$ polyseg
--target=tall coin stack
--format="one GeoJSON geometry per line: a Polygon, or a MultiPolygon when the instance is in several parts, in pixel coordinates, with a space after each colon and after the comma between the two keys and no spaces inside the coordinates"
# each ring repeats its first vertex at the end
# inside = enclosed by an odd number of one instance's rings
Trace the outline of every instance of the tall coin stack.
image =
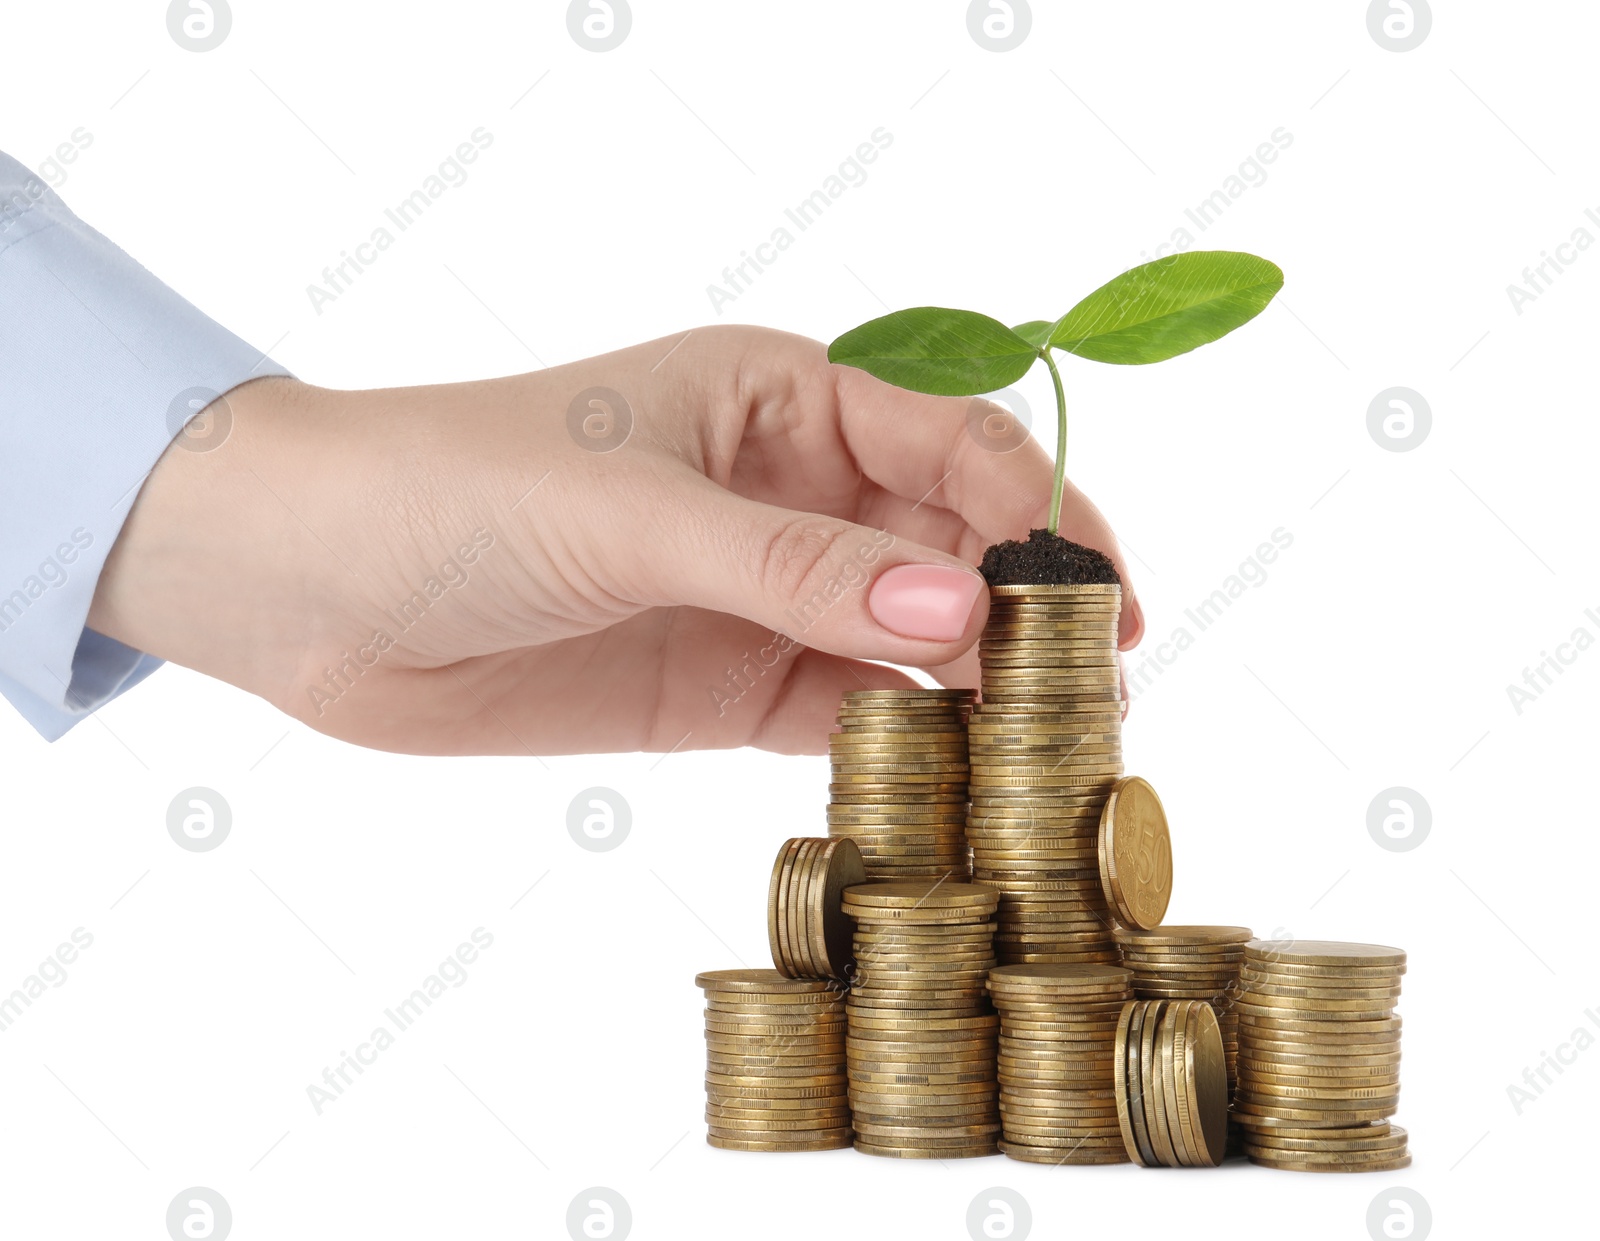
{"type": "Polygon", "coordinates": [[[1115,1051],[1118,1026],[1124,1004],[1133,998],[1131,971],[1108,965],[1015,965],[1000,966],[990,973],[988,986],[1001,1020],[998,1061],[1004,1154],[1022,1161],[1056,1164],[1095,1164],[1127,1161],[1115,1088],[1115,1051]]]}
{"type": "Polygon", "coordinates": [[[1207,1001],[1216,1013],[1226,1060],[1229,1098],[1236,1086],[1240,1020],[1233,1006],[1240,987],[1240,972],[1245,945],[1253,936],[1248,928],[1228,926],[1161,926],[1149,931],[1118,926],[1113,931],[1124,965],[1133,971],[1133,987],[1138,999],[1195,999],[1207,1001]]]}
{"type": "Polygon", "coordinates": [[[863,884],[845,890],[843,911],[855,919],[856,979],[848,998],[847,1063],[857,1149],[867,1153],[904,1158],[947,1158],[993,1154],[999,1129],[995,1056],[998,1020],[988,1002],[984,983],[994,962],[991,945],[997,894],[985,887],[967,883],[922,880],[863,884]]]}
{"type": "Polygon", "coordinates": [[[976,880],[1000,890],[996,951],[1001,961],[1019,963],[1115,963],[1119,957],[1110,933],[1110,915],[1099,872],[1098,839],[1101,810],[1122,768],[1117,630],[1121,588],[1114,584],[992,586],[989,618],[980,642],[983,700],[968,720],[971,807],[966,825],[976,880]]]}
{"type": "Polygon", "coordinates": [[[843,731],[830,737],[832,772],[828,821],[830,837],[849,838],[859,847],[869,880],[951,879],[965,882],[970,873],[965,834],[968,793],[966,717],[975,696],[971,690],[915,689],[845,692],[837,720],[843,731]]]}
{"type": "Polygon", "coordinates": [[[853,1139],[848,1101],[844,1042],[846,1014],[842,990],[826,980],[792,979],[766,968],[705,971],[695,978],[708,999],[705,1019],[708,1060],[706,1077],[708,1144],[725,1149],[763,1151],[812,1151],[848,1147],[853,1139]]]}
{"type": "Polygon", "coordinates": [[[1252,1162],[1276,1168],[1305,1171],[1376,1171],[1403,1168],[1410,1163],[1405,1130],[1388,1122],[1398,1104],[1401,1019],[1393,1014],[1405,968],[1405,952],[1377,945],[1314,941],[1286,943],[1254,940],[1247,944],[1241,973],[1239,1075],[1234,1119],[1245,1128],[1244,1148],[1252,1162]]]}

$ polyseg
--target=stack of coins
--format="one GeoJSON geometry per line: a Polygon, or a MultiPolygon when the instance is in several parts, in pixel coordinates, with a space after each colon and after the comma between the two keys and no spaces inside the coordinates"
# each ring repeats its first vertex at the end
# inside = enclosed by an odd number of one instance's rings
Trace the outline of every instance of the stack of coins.
{"type": "Polygon", "coordinates": [[[1405,968],[1405,952],[1377,945],[1313,941],[1288,943],[1256,940],[1246,944],[1238,1008],[1240,1024],[1239,1082],[1234,1119],[1245,1128],[1244,1148],[1253,1163],[1300,1171],[1373,1171],[1399,1169],[1410,1163],[1405,1130],[1388,1122],[1398,1105],[1401,1020],[1393,1014],[1405,968]]]}
{"type": "Polygon", "coordinates": [[[999,1105],[1005,1134],[999,1149],[1014,1159],[1059,1165],[1124,1162],[1129,1158],[1122,1137],[1115,1087],[1114,1058],[1119,1017],[1131,994],[1131,971],[1110,965],[1014,965],[999,966],[989,974],[989,990],[1002,1021],[998,1055],[999,1105]]]}
{"type": "Polygon", "coordinates": [[[1128,1155],[1141,1166],[1219,1166],[1226,1152],[1228,1135],[1228,1092],[1221,1033],[1213,1009],[1204,999],[1142,1000],[1124,1006],[1115,1037],[1115,1088],[1122,1141],[1128,1155]]]}
{"type": "Polygon", "coordinates": [[[695,980],[707,996],[706,1035],[708,1050],[706,1119],[710,1146],[736,1150],[801,1151],[834,1149],[851,1145],[852,1135],[846,1076],[844,995],[838,987],[824,980],[788,979],[773,969],[734,969],[703,972],[695,980]]]}
{"type": "Polygon", "coordinates": [[[1099,872],[1098,840],[1102,808],[1121,771],[1120,695],[1116,637],[1121,588],[1115,585],[1037,586],[992,586],[989,618],[980,643],[983,701],[969,718],[970,795],[967,837],[973,849],[974,878],[1001,891],[996,952],[1002,961],[1041,963],[1113,963],[1118,958],[1109,931],[1110,915],[1099,872]]]}
{"type": "Polygon", "coordinates": [[[994,961],[991,944],[996,895],[990,888],[957,882],[903,881],[867,884],[845,890],[844,911],[856,919],[857,978],[848,998],[848,1076],[858,1151],[902,1158],[949,1158],[993,1154],[999,1127],[995,1057],[998,1020],[987,1002],[984,982],[994,961]]]}
{"type": "Polygon", "coordinates": [[[965,724],[974,696],[971,690],[915,689],[847,691],[837,717],[843,731],[829,738],[832,773],[828,811],[829,836],[852,839],[860,849],[869,880],[948,879],[963,881],[970,876],[965,830],[968,795],[968,763],[965,724]]]}
{"type": "Polygon", "coordinates": [[[1249,928],[1229,926],[1161,926],[1149,931],[1118,926],[1114,931],[1124,965],[1134,972],[1133,991],[1141,1000],[1168,999],[1195,999],[1208,1001],[1217,1016],[1225,1056],[1229,1099],[1236,1088],[1239,1018],[1233,1007],[1240,987],[1239,979],[1245,944],[1253,938],[1249,928]]]}
{"type": "Polygon", "coordinates": [[[852,940],[854,926],[842,907],[843,890],[866,880],[863,862],[857,846],[848,839],[793,838],[780,848],[770,877],[768,899],[768,932],[773,964],[784,977],[849,979],[853,971],[852,940]]]}

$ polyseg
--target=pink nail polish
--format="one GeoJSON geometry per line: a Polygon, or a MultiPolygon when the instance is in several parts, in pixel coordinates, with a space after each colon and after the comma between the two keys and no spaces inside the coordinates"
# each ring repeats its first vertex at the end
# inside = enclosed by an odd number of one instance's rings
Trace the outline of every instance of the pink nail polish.
{"type": "Polygon", "coordinates": [[[899,565],[886,570],[875,580],[868,597],[868,608],[874,619],[884,628],[904,637],[934,641],[952,641],[962,636],[984,582],[977,574],[952,567],[932,565],[899,565]]]}
{"type": "MultiPolygon", "coordinates": [[[[1137,596],[1133,596],[1126,610],[1126,619],[1128,623],[1120,628],[1119,649],[1124,650],[1130,649],[1130,639],[1142,638],[1144,627],[1144,615],[1141,603],[1137,596]]],[[[1124,591],[1128,590],[1124,585],[1124,591]]]]}

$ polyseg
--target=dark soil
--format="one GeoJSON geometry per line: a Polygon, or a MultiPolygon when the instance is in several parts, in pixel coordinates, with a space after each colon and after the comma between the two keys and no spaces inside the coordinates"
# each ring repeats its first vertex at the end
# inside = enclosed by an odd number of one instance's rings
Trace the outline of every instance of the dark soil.
{"type": "Polygon", "coordinates": [[[1033,529],[1026,541],[1008,540],[986,548],[979,570],[991,586],[1021,584],[1120,584],[1120,578],[1112,561],[1101,552],[1050,533],[1044,529],[1033,529]]]}

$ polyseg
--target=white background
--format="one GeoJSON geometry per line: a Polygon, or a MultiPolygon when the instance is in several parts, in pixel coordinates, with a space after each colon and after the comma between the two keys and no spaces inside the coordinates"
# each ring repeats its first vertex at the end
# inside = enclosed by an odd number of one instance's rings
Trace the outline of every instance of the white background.
{"type": "MultiPolygon", "coordinates": [[[[1386,51],[1367,33],[1365,2],[1036,4],[1031,35],[1003,55],[975,44],[961,3],[635,4],[632,34],[603,55],[576,45],[560,3],[236,3],[228,40],[198,55],[169,38],[162,2],[7,8],[0,147],[34,167],[79,126],[94,136],[58,188],[72,208],[208,312],[312,382],[343,387],[451,381],[559,363],[717,319],[705,289],[881,126],[894,141],[853,189],[720,317],[828,337],[891,308],[932,303],[977,308],[1009,322],[1054,317],[1107,278],[1149,255],[1280,126],[1294,140],[1194,247],[1252,250],[1284,267],[1285,291],[1261,318],[1218,346],[1148,369],[1063,363],[1073,419],[1072,472],[1125,538],[1155,644],[1281,526],[1293,546],[1133,704],[1128,765],[1160,788],[1173,824],[1177,877],[1170,917],[1406,947],[1404,1102],[1416,1162],[1402,1173],[1326,1179],[1233,1165],[1213,1173],[876,1160],[850,1152],[780,1157],[719,1153],[703,1144],[699,969],[765,962],[764,887],[771,854],[788,835],[822,835],[826,761],[745,752],[551,759],[418,759],[363,752],[310,732],[233,689],[171,667],[52,746],[0,713],[5,785],[0,992],[9,992],[80,925],[95,943],[0,1039],[0,1155],[8,1236],[159,1238],[174,1193],[209,1185],[232,1203],[235,1237],[564,1237],[566,1204],[586,1185],[612,1186],[632,1204],[634,1237],[965,1237],[968,1201],[992,1184],[1024,1193],[1041,1237],[1140,1231],[1364,1239],[1368,1202],[1389,1183],[1424,1193],[1439,1237],[1535,1234],[1575,1205],[1590,1173],[1600,1050],[1587,1050],[1517,1115],[1506,1088],[1600,1013],[1592,930],[1596,652],[1588,651],[1519,715],[1505,690],[1596,610],[1593,347],[1600,250],[1588,251],[1519,315],[1505,290],[1600,208],[1591,72],[1600,14],[1589,4],[1436,3],[1432,34],[1413,52],[1386,51]],[[319,1117],[305,1091],[478,926],[495,941],[454,989],[319,1117]],[[480,125],[494,143],[430,213],[319,316],[305,290],[480,125]],[[633,833],[615,853],[585,853],[564,830],[568,800],[590,785],[615,787],[633,807],[633,833]],[[193,784],[223,793],[235,825],[215,853],[186,853],[166,834],[167,803],[193,784]],[[1367,834],[1368,802],[1400,784],[1432,805],[1433,832],[1414,852],[1388,853],[1367,834]],[[1387,452],[1367,433],[1368,402],[1396,384],[1426,396],[1433,430],[1414,452],[1387,452]]],[[[1042,369],[1022,385],[1037,414],[1049,400],[1042,369]]]]}

